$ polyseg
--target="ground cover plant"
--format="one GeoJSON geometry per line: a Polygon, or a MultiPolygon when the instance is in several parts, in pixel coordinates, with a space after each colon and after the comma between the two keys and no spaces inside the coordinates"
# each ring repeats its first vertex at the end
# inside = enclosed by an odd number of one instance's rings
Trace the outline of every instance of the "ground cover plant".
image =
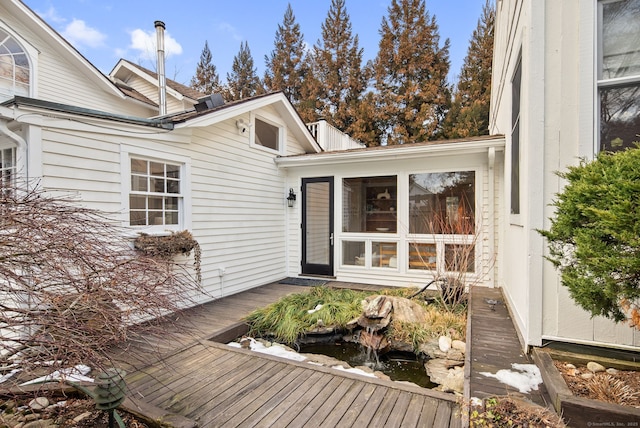
{"type": "MultiPolygon", "coordinates": [[[[347,325],[362,314],[362,300],[375,293],[342,289],[335,289],[321,286],[311,288],[309,292],[292,294],[264,308],[258,309],[245,318],[250,327],[249,334],[257,336],[272,336],[276,340],[291,345],[311,330],[319,326],[331,326],[338,329],[347,329],[347,325]]],[[[391,327],[387,332],[387,336],[397,341],[402,341],[413,344],[415,349],[430,338],[436,338],[441,335],[448,335],[455,339],[463,339],[466,328],[466,308],[461,304],[455,312],[448,310],[435,298],[427,301],[420,296],[413,299],[426,308],[429,322],[418,325],[391,322],[391,327]]],[[[400,297],[408,297],[415,293],[415,288],[392,288],[376,293],[400,297]]]]}

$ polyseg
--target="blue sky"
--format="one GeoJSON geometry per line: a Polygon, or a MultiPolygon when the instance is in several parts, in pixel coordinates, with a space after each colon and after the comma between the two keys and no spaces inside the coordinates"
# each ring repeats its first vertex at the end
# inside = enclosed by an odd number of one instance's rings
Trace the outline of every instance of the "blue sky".
{"type": "MultiPolygon", "coordinates": [[[[218,73],[224,83],[242,41],[247,41],[259,76],[263,77],[265,65],[264,57],[273,50],[276,28],[282,21],[289,2],[306,41],[311,47],[321,36],[321,28],[331,4],[331,0],[185,0],[181,2],[170,0],[24,0],[24,2],[69,41],[90,61],[104,73],[108,73],[120,58],[125,58],[155,71],[155,37],[154,21],[161,20],[166,24],[165,50],[167,55],[166,76],[187,85],[195,71],[204,43],[208,41],[218,73]]],[[[480,16],[485,0],[433,0],[426,3],[430,14],[437,17],[442,44],[447,37],[451,41],[450,55],[451,61],[450,82],[455,82],[466,53],[469,40],[480,16]]],[[[364,60],[373,59],[377,53],[381,20],[392,0],[346,0],[346,8],[351,20],[353,33],[358,35],[360,47],[364,48],[364,60]]]]}

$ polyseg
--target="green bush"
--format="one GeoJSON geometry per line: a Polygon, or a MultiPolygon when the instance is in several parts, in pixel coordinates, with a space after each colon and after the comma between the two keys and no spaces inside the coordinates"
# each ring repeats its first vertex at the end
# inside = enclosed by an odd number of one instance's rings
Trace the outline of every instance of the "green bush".
{"type": "Polygon", "coordinates": [[[566,180],[566,186],[554,202],[556,213],[549,230],[539,232],[548,239],[549,259],[561,273],[562,284],[567,287],[572,298],[593,316],[601,315],[619,322],[637,316],[637,303],[640,296],[640,149],[635,148],[613,154],[603,152],[590,162],[584,161],[558,176],[566,180]]]}

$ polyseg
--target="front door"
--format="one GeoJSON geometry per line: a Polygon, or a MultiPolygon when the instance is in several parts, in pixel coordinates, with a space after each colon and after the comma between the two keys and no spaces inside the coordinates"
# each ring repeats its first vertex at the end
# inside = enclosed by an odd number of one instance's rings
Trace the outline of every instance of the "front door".
{"type": "Polygon", "coordinates": [[[333,199],[333,177],[322,177],[320,178],[302,178],[302,184],[303,188],[302,195],[302,274],[315,275],[333,276],[334,272],[333,263],[334,219],[333,212],[334,208],[333,199]]]}

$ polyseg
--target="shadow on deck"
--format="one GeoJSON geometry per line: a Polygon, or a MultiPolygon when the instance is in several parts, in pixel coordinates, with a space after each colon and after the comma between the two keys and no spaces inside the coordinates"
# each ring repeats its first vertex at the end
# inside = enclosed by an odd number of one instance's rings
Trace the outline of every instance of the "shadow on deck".
{"type": "MultiPolygon", "coordinates": [[[[130,409],[145,407],[155,413],[155,417],[176,420],[175,426],[192,427],[194,422],[203,427],[251,427],[352,427],[368,426],[391,427],[462,427],[461,407],[454,396],[418,387],[356,375],[304,362],[296,362],[231,347],[207,340],[236,323],[255,309],[269,304],[288,294],[308,290],[304,287],[273,283],[181,312],[171,317],[164,329],[156,334],[133,337],[127,346],[114,352],[114,360],[128,372],[127,383],[131,399],[128,405],[130,409]]],[[[363,288],[360,284],[330,282],[327,286],[363,288]]],[[[373,292],[380,287],[365,287],[373,292]]]]}

